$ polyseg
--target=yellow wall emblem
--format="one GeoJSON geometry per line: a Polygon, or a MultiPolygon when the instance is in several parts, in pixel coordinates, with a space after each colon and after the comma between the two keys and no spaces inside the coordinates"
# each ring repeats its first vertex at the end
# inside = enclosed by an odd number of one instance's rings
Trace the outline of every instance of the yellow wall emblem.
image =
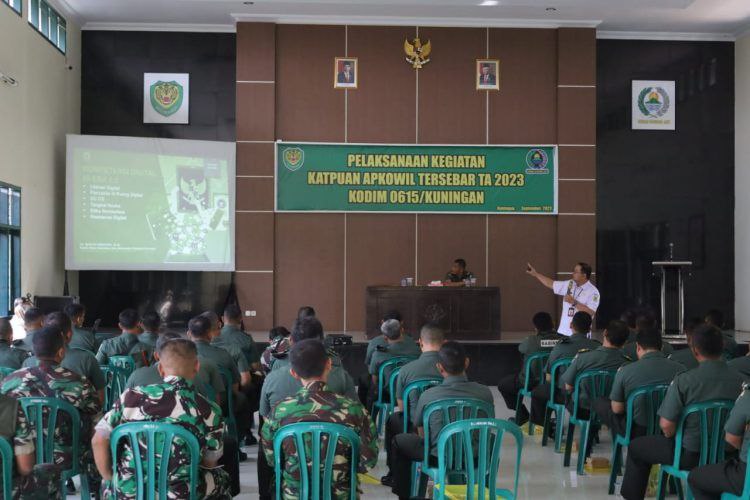
{"type": "Polygon", "coordinates": [[[423,45],[419,37],[417,37],[410,43],[407,38],[404,43],[404,51],[406,55],[406,61],[410,63],[414,69],[420,69],[422,66],[430,61],[429,56],[431,52],[431,43],[429,40],[423,45]]]}

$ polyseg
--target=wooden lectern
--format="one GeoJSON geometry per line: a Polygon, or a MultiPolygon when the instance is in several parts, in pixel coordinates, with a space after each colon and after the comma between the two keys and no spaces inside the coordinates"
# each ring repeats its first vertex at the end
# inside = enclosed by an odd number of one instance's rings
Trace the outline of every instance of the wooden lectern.
{"type": "Polygon", "coordinates": [[[661,317],[661,329],[664,335],[683,335],[684,313],[684,283],[683,270],[691,266],[692,261],[678,261],[668,260],[666,261],[655,261],[651,264],[660,271],[661,277],[660,297],[661,317]]]}

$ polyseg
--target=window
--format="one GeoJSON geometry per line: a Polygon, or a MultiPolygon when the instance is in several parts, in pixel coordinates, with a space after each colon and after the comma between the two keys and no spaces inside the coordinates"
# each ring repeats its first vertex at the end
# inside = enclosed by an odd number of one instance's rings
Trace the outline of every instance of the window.
{"type": "Polygon", "coordinates": [[[22,10],[22,0],[0,0],[3,4],[4,3],[9,6],[20,15],[22,10]]]}
{"type": "MultiPolygon", "coordinates": [[[[29,0],[28,22],[32,25],[61,52],[65,53],[66,49],[66,20],[59,14],[44,0],[29,0]]],[[[22,1],[20,0],[10,0],[13,1],[22,1]]]]}
{"type": "Polygon", "coordinates": [[[12,304],[15,297],[19,297],[21,293],[20,270],[21,248],[20,244],[21,232],[21,191],[18,187],[0,183],[0,314],[12,313],[12,304]]]}

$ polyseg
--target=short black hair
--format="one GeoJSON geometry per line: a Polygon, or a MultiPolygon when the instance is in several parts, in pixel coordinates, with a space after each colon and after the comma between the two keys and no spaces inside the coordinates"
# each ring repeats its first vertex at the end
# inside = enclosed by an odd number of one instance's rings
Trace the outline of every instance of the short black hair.
{"type": "Polygon", "coordinates": [[[301,306],[298,310],[297,318],[300,319],[307,317],[316,317],[316,313],[315,309],[311,306],[301,306]]]}
{"type": "Polygon", "coordinates": [[[636,343],[641,346],[641,348],[649,350],[656,350],[658,351],[662,349],[663,343],[661,333],[657,328],[645,328],[638,331],[636,335],[636,343]]]}
{"type": "Polygon", "coordinates": [[[286,327],[282,326],[277,326],[269,329],[269,340],[273,340],[274,338],[281,337],[285,337],[283,338],[289,337],[291,333],[289,331],[286,327]]]}
{"type": "Polygon", "coordinates": [[[323,374],[328,359],[328,355],[325,347],[321,341],[316,339],[306,339],[294,343],[290,350],[289,356],[291,367],[297,375],[304,379],[308,379],[314,377],[319,377],[323,374]]]}
{"type": "Polygon", "coordinates": [[[66,314],[72,319],[79,317],[85,313],[86,309],[84,305],[79,303],[70,303],[65,306],[63,310],[65,314],[66,314]]]}
{"type": "Polygon", "coordinates": [[[587,312],[583,311],[579,311],[574,314],[571,320],[571,327],[578,333],[587,333],[590,331],[592,323],[592,317],[587,312]]]}
{"type": "Polygon", "coordinates": [[[718,328],[723,328],[725,321],[724,315],[721,310],[715,309],[710,309],[706,314],[705,318],[705,322],[718,328]]]}
{"type": "Polygon", "coordinates": [[[66,314],[57,310],[46,315],[42,324],[46,327],[54,327],[59,329],[63,334],[67,334],[67,332],[72,331],[72,322],[70,317],[66,314]]]}
{"type": "Polygon", "coordinates": [[[695,328],[692,337],[692,347],[702,355],[707,358],[714,359],[718,358],[722,355],[724,344],[723,335],[718,327],[708,324],[703,324],[695,328]]]}
{"type": "Polygon", "coordinates": [[[179,333],[175,332],[165,332],[164,334],[159,336],[158,340],[157,340],[155,348],[157,353],[160,353],[165,344],[171,341],[184,338],[179,333]]]}
{"type": "Polygon", "coordinates": [[[696,327],[705,322],[699,317],[691,317],[685,320],[684,329],[686,336],[691,336],[696,327]]]}
{"type": "Polygon", "coordinates": [[[585,274],[588,280],[589,279],[590,279],[592,272],[592,267],[590,264],[583,262],[578,262],[577,264],[580,268],[581,272],[585,274]]]}
{"type": "Polygon", "coordinates": [[[535,328],[540,332],[546,332],[552,330],[554,326],[552,318],[550,314],[546,312],[538,312],[532,317],[532,322],[535,328]]]}
{"type": "Polygon", "coordinates": [[[393,309],[395,310],[390,310],[386,312],[382,319],[383,322],[388,320],[391,319],[395,319],[399,321],[400,322],[402,321],[402,317],[401,313],[397,310],[393,309]]]}
{"type": "Polygon", "coordinates": [[[240,308],[237,304],[228,304],[224,309],[223,316],[233,321],[241,321],[242,317],[242,312],[240,308]]]}
{"type": "Polygon", "coordinates": [[[188,330],[192,336],[200,338],[204,338],[208,336],[211,329],[211,322],[206,316],[200,315],[191,319],[188,324],[188,330]]]}
{"type": "Polygon", "coordinates": [[[31,307],[25,311],[24,316],[24,323],[27,324],[35,323],[35,322],[43,320],[44,314],[42,310],[36,307],[31,307]]]}
{"type": "Polygon", "coordinates": [[[38,358],[44,357],[49,358],[54,356],[65,345],[61,329],[55,326],[47,326],[36,332],[33,338],[32,343],[34,355],[38,358]]]}
{"type": "Polygon", "coordinates": [[[636,326],[637,330],[650,328],[655,328],[657,324],[656,316],[652,313],[648,312],[645,312],[636,317],[636,326]]]}
{"type": "Polygon", "coordinates": [[[458,341],[448,341],[443,344],[438,353],[438,361],[445,371],[451,375],[458,375],[464,372],[466,363],[466,353],[464,348],[458,341]]]}
{"type": "Polygon", "coordinates": [[[136,328],[140,320],[139,316],[136,310],[131,308],[127,308],[120,312],[118,319],[119,324],[126,329],[131,329],[136,328]]]}
{"type": "Polygon", "coordinates": [[[458,264],[460,266],[464,269],[466,268],[466,261],[462,258],[458,258],[454,260],[454,263],[458,264]]]}
{"type": "Polygon", "coordinates": [[[636,320],[637,316],[634,310],[629,309],[621,313],[620,320],[627,324],[630,329],[636,329],[636,320]]]}
{"type": "Polygon", "coordinates": [[[322,340],[324,336],[323,326],[319,320],[315,317],[303,317],[296,320],[290,337],[295,344],[300,341],[309,339],[322,340]]]}
{"type": "Polygon", "coordinates": [[[625,322],[618,320],[611,320],[606,329],[606,336],[610,343],[617,347],[623,346],[627,341],[630,334],[630,330],[625,322]]]}
{"type": "Polygon", "coordinates": [[[141,322],[146,330],[152,332],[156,332],[159,328],[161,324],[161,318],[157,312],[153,310],[149,310],[142,315],[141,322]]]}

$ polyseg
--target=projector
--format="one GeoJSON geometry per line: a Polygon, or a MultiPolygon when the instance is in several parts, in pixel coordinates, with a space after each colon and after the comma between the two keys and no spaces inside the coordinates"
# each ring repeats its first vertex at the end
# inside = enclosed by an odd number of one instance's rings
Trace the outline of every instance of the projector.
{"type": "Polygon", "coordinates": [[[352,345],[352,336],[343,334],[331,334],[325,336],[325,345],[329,347],[338,346],[345,346],[352,345]]]}

